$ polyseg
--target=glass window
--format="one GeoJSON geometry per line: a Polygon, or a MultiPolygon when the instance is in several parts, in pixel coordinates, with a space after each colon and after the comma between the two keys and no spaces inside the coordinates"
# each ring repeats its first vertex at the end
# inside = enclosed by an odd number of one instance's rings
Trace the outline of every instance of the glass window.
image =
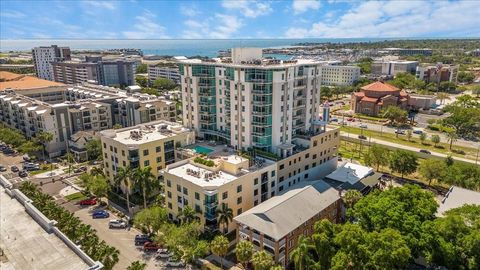
{"type": "Polygon", "coordinates": [[[143,150],[143,155],[146,156],[150,153],[149,152],[148,149],[144,149],[146,150],[143,150]]]}
{"type": "Polygon", "coordinates": [[[177,184],[177,191],[180,192],[181,192],[181,186],[177,184]]]}
{"type": "Polygon", "coordinates": [[[228,192],[224,192],[222,195],[222,199],[224,200],[228,198],[228,192]]]}
{"type": "Polygon", "coordinates": [[[242,202],[242,197],[238,197],[237,200],[237,204],[241,204],[242,202]]]}
{"type": "Polygon", "coordinates": [[[156,149],[156,151],[157,153],[161,151],[161,146],[157,146],[156,149]]]}
{"type": "Polygon", "coordinates": [[[238,185],[240,186],[237,186],[237,193],[240,193],[242,190],[242,185],[238,185]]]}
{"type": "Polygon", "coordinates": [[[195,198],[196,200],[200,200],[200,196],[199,193],[195,192],[195,198]]]}
{"type": "Polygon", "coordinates": [[[149,160],[145,160],[144,163],[145,168],[146,167],[150,165],[149,162],[149,160]]]}

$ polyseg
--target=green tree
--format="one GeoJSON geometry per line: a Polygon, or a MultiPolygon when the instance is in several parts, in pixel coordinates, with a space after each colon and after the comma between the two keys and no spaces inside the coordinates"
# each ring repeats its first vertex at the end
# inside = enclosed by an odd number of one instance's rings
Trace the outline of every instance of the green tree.
{"type": "Polygon", "coordinates": [[[456,88],[456,84],[452,82],[447,81],[443,81],[442,83],[441,81],[438,87],[439,91],[446,92],[451,92],[455,90],[456,88]]]}
{"type": "Polygon", "coordinates": [[[178,219],[180,219],[182,223],[189,223],[197,219],[196,213],[194,209],[193,210],[189,205],[185,206],[179,214],[178,217],[178,219]]]}
{"type": "Polygon", "coordinates": [[[449,150],[452,151],[452,146],[454,142],[458,140],[458,136],[456,131],[450,131],[447,133],[447,137],[449,144],[449,150]]]}
{"type": "Polygon", "coordinates": [[[423,145],[427,137],[427,134],[423,132],[421,134],[420,132],[419,138],[421,142],[422,146],[423,145]]]}
{"type": "Polygon", "coordinates": [[[400,232],[394,229],[387,228],[379,232],[374,231],[366,235],[366,248],[369,252],[368,256],[369,258],[367,266],[367,269],[405,269],[405,268],[411,259],[411,251],[400,232]],[[369,264],[372,268],[368,267],[369,264]]]}
{"type": "Polygon", "coordinates": [[[313,247],[311,243],[309,238],[304,236],[305,235],[301,235],[298,239],[297,246],[290,254],[290,259],[294,262],[295,268],[296,269],[303,270],[307,269],[312,260],[310,256],[310,251],[313,247]]]}
{"type": "Polygon", "coordinates": [[[331,87],[323,86],[322,86],[320,90],[320,97],[325,100],[327,100],[331,98],[332,96],[332,92],[330,88],[331,87]]]}
{"type": "Polygon", "coordinates": [[[387,149],[376,144],[373,144],[368,150],[364,157],[365,162],[367,166],[374,166],[376,167],[376,171],[379,171],[380,167],[380,166],[384,166],[388,165],[389,152],[388,149],[387,149]]]}
{"type": "Polygon", "coordinates": [[[43,132],[40,132],[36,135],[35,140],[38,144],[42,146],[43,161],[44,160],[45,160],[46,145],[53,140],[53,135],[52,133],[41,131],[43,132]]]}
{"type": "Polygon", "coordinates": [[[122,125],[117,123],[118,124],[113,125],[113,127],[111,128],[116,129],[120,129],[124,127],[122,125]]]}
{"type": "Polygon", "coordinates": [[[157,180],[153,174],[152,175],[151,169],[148,165],[147,167],[134,169],[132,174],[132,178],[134,186],[141,190],[143,198],[144,208],[147,208],[147,198],[149,194],[156,186],[157,180]]]}
{"type": "Polygon", "coordinates": [[[146,267],[146,263],[142,262],[137,260],[137,261],[132,262],[127,268],[127,270],[144,270],[146,267]]]}
{"type": "Polygon", "coordinates": [[[361,192],[358,192],[360,191],[353,189],[349,189],[351,190],[347,190],[343,196],[342,200],[343,200],[345,204],[348,208],[352,208],[355,204],[356,203],[363,197],[361,192]]]}
{"type": "Polygon", "coordinates": [[[110,186],[107,181],[105,177],[102,175],[95,175],[97,176],[92,176],[88,184],[87,188],[92,194],[101,199],[105,197],[107,197],[108,193],[110,190],[110,186]]]}
{"type": "Polygon", "coordinates": [[[445,165],[443,161],[442,160],[434,159],[425,159],[420,165],[418,169],[419,172],[424,178],[428,180],[428,184],[430,187],[432,180],[439,180],[444,176],[445,172],[445,165]]]}
{"type": "Polygon", "coordinates": [[[438,92],[436,96],[437,99],[440,100],[441,104],[445,104],[444,103],[445,100],[449,100],[450,98],[449,94],[444,92],[438,92]]]}
{"type": "Polygon", "coordinates": [[[410,174],[416,171],[418,164],[417,158],[416,154],[412,153],[408,151],[400,150],[396,150],[391,153],[389,163],[389,168],[394,172],[400,173],[401,174],[401,178],[403,178],[405,174],[410,174]]]}
{"type": "Polygon", "coordinates": [[[252,262],[255,270],[269,270],[273,265],[274,264],[272,256],[265,251],[264,249],[253,254],[252,258],[252,262]]]}
{"type": "Polygon", "coordinates": [[[147,73],[148,66],[146,65],[148,64],[143,64],[143,63],[139,65],[138,64],[136,71],[137,74],[142,74],[147,73]]]}
{"type": "Polygon", "coordinates": [[[123,185],[125,189],[124,194],[125,192],[126,197],[127,209],[128,214],[130,215],[131,211],[130,210],[130,202],[129,198],[132,186],[133,172],[130,166],[126,166],[128,167],[119,167],[118,169],[117,176],[116,174],[114,180],[117,187],[117,189],[121,185],[123,185]]]}
{"type": "Polygon", "coordinates": [[[412,135],[412,129],[411,131],[410,129],[406,131],[406,136],[408,141],[411,141],[412,135]]]}
{"type": "Polygon", "coordinates": [[[408,113],[404,110],[399,107],[395,106],[388,106],[387,108],[383,110],[381,114],[382,116],[383,117],[388,119],[392,123],[405,123],[407,120],[408,113]]]}
{"type": "Polygon", "coordinates": [[[157,78],[152,84],[154,88],[162,90],[172,90],[177,87],[177,84],[172,80],[164,78],[157,78]]]}
{"type": "Polygon", "coordinates": [[[227,253],[229,245],[229,241],[226,237],[222,235],[217,235],[210,244],[212,253],[220,257],[221,263],[221,269],[223,269],[223,260],[227,253]]]}
{"type": "Polygon", "coordinates": [[[87,152],[88,159],[91,160],[97,160],[102,157],[102,148],[100,139],[91,139],[93,140],[89,140],[85,145],[85,148],[87,152]]]}
{"type": "Polygon", "coordinates": [[[229,223],[232,221],[233,217],[233,210],[230,208],[224,203],[223,202],[221,208],[216,210],[216,213],[218,224],[221,225],[223,224],[224,228],[224,232],[227,232],[229,223]]]}
{"type": "Polygon", "coordinates": [[[431,135],[431,140],[434,144],[434,145],[436,148],[439,142],[440,144],[440,136],[438,135],[431,135]]]}
{"type": "Polygon", "coordinates": [[[472,89],[472,95],[475,95],[477,99],[478,98],[480,97],[480,86],[478,85],[476,86],[472,89]]]}
{"type": "Polygon", "coordinates": [[[466,83],[469,84],[473,82],[475,78],[475,75],[469,72],[466,72],[460,71],[457,78],[458,82],[462,83],[466,83]]]}
{"type": "Polygon", "coordinates": [[[238,261],[245,267],[246,270],[247,264],[251,259],[253,255],[254,250],[254,246],[253,245],[250,241],[242,240],[236,245],[235,251],[237,260],[238,261]]]}
{"type": "Polygon", "coordinates": [[[142,93],[156,96],[159,96],[160,94],[158,90],[154,88],[144,87],[141,91],[142,93]]]}
{"type": "Polygon", "coordinates": [[[143,232],[152,235],[156,234],[160,230],[162,226],[168,223],[168,212],[165,208],[157,206],[152,207],[143,209],[136,214],[134,218],[134,224],[140,228],[141,228],[143,232]]]}
{"type": "Polygon", "coordinates": [[[30,156],[33,156],[33,154],[40,150],[42,150],[42,147],[32,141],[27,141],[19,146],[19,151],[30,156]]]}
{"type": "Polygon", "coordinates": [[[146,77],[142,76],[136,76],[135,79],[136,84],[142,87],[142,88],[144,87],[148,87],[148,79],[146,77]]]}

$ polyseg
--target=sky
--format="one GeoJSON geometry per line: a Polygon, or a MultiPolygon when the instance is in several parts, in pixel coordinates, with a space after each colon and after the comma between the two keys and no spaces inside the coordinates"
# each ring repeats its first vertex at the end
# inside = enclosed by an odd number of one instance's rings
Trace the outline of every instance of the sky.
{"type": "Polygon", "coordinates": [[[480,37],[480,0],[466,1],[431,0],[417,1],[349,1],[341,0],[307,1],[303,0],[281,1],[212,1],[150,1],[134,0],[112,1],[18,1],[0,0],[0,39],[176,39],[217,39],[240,38],[352,38],[453,37],[480,37]]]}

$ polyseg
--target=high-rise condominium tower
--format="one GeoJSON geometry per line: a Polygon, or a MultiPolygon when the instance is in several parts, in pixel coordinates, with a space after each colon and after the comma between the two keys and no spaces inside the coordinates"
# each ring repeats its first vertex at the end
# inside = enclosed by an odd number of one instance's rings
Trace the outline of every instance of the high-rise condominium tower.
{"type": "Polygon", "coordinates": [[[54,62],[66,60],[71,60],[71,52],[69,47],[58,47],[57,45],[53,45],[49,47],[36,47],[32,49],[32,55],[36,73],[37,77],[42,79],[54,81],[54,75],[53,68],[51,63],[54,62]]]}

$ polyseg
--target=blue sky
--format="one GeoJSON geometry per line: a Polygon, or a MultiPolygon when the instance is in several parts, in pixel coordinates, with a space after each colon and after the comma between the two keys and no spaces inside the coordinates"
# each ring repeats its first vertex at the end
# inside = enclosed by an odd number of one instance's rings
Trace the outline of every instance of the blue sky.
{"type": "Polygon", "coordinates": [[[5,39],[59,38],[72,39],[123,39],[204,38],[302,38],[306,37],[329,38],[390,37],[480,37],[480,3],[476,1],[356,1],[335,0],[315,1],[149,1],[134,0],[110,1],[16,1],[0,0],[0,38],[5,39]]]}

